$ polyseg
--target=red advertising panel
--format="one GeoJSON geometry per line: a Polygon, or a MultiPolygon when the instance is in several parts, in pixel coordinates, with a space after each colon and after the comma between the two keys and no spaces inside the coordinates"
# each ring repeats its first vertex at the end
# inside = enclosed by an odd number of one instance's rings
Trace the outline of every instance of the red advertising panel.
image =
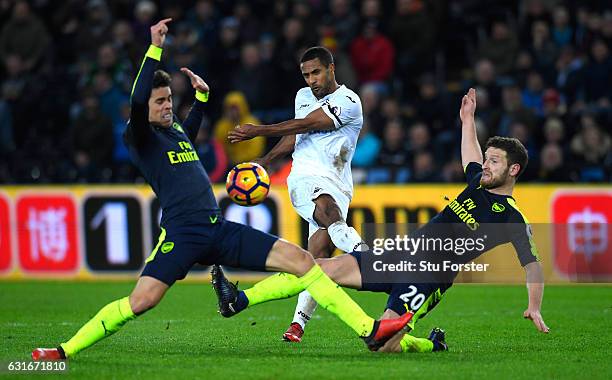
{"type": "Polygon", "coordinates": [[[612,193],[607,189],[600,192],[567,191],[557,195],[552,202],[552,220],[554,227],[554,250],[553,254],[555,266],[560,273],[569,277],[587,281],[612,277],[612,229],[610,228],[612,220],[612,193]]]}
{"type": "Polygon", "coordinates": [[[17,213],[19,257],[21,268],[26,271],[45,273],[75,271],[78,267],[78,248],[76,210],[75,203],[70,196],[60,195],[43,195],[27,195],[19,198],[16,205],[17,213]]]}
{"type": "Polygon", "coordinates": [[[0,194],[0,272],[4,271],[9,269],[11,264],[12,251],[11,240],[11,233],[10,229],[11,225],[10,220],[8,199],[0,194]]]}

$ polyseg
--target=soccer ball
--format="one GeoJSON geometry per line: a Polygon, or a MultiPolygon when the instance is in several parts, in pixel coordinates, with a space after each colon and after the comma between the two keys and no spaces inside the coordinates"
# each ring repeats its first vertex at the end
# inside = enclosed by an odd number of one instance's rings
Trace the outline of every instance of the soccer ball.
{"type": "Polygon", "coordinates": [[[254,206],[264,201],[270,189],[270,179],[265,169],[259,164],[253,162],[239,163],[231,169],[228,174],[226,180],[226,189],[229,196],[233,202],[242,206],[254,206]]]}

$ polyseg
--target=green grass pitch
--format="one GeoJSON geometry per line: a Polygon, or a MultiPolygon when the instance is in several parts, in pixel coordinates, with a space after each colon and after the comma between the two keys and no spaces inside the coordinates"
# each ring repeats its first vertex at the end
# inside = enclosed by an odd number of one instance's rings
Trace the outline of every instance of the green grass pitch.
{"type": "MultiPolygon", "coordinates": [[[[318,310],[301,344],[286,344],[279,339],[292,317],[295,299],[278,301],[256,306],[231,319],[223,319],[216,311],[216,297],[208,283],[179,283],[172,288],[158,307],[127,325],[117,334],[84,351],[69,363],[68,374],[15,374],[0,370],[0,377],[73,378],[219,379],[337,378],[358,379],[409,379],[450,378],[539,379],[543,378],[612,379],[612,286],[550,286],[546,287],[543,315],[551,330],[549,335],[540,334],[522,315],[527,299],[525,286],[473,285],[457,285],[450,289],[438,307],[417,325],[415,336],[425,336],[434,325],[446,329],[450,352],[423,354],[390,354],[370,353],[351,330],[325,310],[318,310]]],[[[0,282],[0,362],[27,360],[32,349],[38,346],[53,346],[70,336],[104,304],[128,294],[133,282],[37,282],[0,282]]],[[[349,292],[373,317],[381,314],[386,301],[385,294],[349,292]]]]}

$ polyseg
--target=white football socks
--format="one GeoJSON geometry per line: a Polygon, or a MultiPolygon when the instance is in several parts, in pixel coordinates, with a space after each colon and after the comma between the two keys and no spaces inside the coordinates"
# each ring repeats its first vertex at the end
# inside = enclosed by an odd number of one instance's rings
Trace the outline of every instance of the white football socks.
{"type": "MultiPolygon", "coordinates": [[[[347,225],[345,221],[339,221],[330,225],[327,229],[329,235],[334,245],[343,251],[347,252],[367,250],[368,248],[354,228],[347,225]]],[[[317,307],[317,303],[307,291],[304,291],[299,294],[298,301],[293,319],[293,322],[298,324],[304,329],[307,323],[308,323],[317,307]]]]}
{"type": "Polygon", "coordinates": [[[341,220],[336,222],[332,224],[327,228],[329,236],[336,247],[343,251],[348,253],[352,252],[360,247],[362,243],[362,240],[360,236],[354,228],[347,225],[346,222],[341,220]]]}
{"type": "Polygon", "coordinates": [[[317,306],[317,303],[312,297],[308,291],[302,291],[299,295],[293,320],[294,323],[298,323],[303,330],[311,318],[317,306]]]}

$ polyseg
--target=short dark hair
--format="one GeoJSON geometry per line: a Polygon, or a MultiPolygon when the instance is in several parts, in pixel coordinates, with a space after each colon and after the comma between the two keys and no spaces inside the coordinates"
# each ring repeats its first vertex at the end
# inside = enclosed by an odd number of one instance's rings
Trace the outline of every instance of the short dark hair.
{"type": "Polygon", "coordinates": [[[324,47],[320,46],[316,46],[310,48],[305,51],[300,59],[300,63],[303,63],[318,58],[323,66],[327,67],[334,62],[333,55],[329,50],[324,47]]]}
{"type": "Polygon", "coordinates": [[[488,139],[485,148],[485,150],[491,147],[500,149],[506,152],[508,166],[515,164],[519,164],[520,168],[519,172],[516,177],[518,178],[525,170],[528,162],[528,152],[524,145],[519,140],[515,138],[503,137],[499,136],[495,136],[488,139]]]}
{"type": "Polygon", "coordinates": [[[171,82],[171,76],[166,72],[162,70],[156,70],[154,73],[152,88],[153,89],[161,87],[166,87],[170,86],[171,82]]]}

